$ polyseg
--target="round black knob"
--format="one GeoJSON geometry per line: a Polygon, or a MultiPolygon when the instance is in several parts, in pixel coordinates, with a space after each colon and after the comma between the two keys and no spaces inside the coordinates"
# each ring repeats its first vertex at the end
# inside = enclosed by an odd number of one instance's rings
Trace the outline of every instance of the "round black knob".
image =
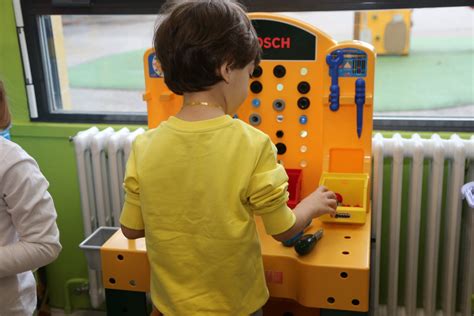
{"type": "Polygon", "coordinates": [[[275,145],[277,149],[278,155],[280,155],[284,154],[287,150],[287,148],[285,144],[281,143],[278,143],[275,145]]]}
{"type": "Polygon", "coordinates": [[[251,125],[256,126],[260,124],[261,122],[261,118],[259,114],[253,113],[255,114],[251,114],[249,118],[249,121],[251,125]]]}
{"type": "Polygon", "coordinates": [[[305,94],[309,92],[310,90],[310,84],[308,82],[304,81],[303,81],[298,84],[297,89],[301,94],[305,94]]]}
{"type": "Polygon", "coordinates": [[[254,93],[256,94],[260,93],[263,89],[263,88],[262,84],[258,81],[253,81],[250,86],[250,90],[254,93]]]}
{"type": "Polygon", "coordinates": [[[254,70],[252,74],[253,79],[254,78],[257,78],[261,76],[263,72],[263,69],[259,66],[257,66],[254,70]]]}
{"type": "Polygon", "coordinates": [[[282,130],[278,130],[276,133],[276,137],[278,138],[282,138],[284,136],[284,132],[282,130]]]}
{"type": "Polygon", "coordinates": [[[297,102],[298,107],[303,110],[308,109],[310,105],[310,100],[306,97],[300,97],[297,102]]]}
{"type": "Polygon", "coordinates": [[[273,72],[275,76],[275,77],[280,78],[284,77],[286,73],[286,71],[285,67],[281,65],[278,65],[274,67],[273,72]]]}
{"type": "Polygon", "coordinates": [[[285,106],[285,101],[281,99],[277,99],[273,101],[273,107],[275,110],[280,112],[284,110],[285,106]]]}

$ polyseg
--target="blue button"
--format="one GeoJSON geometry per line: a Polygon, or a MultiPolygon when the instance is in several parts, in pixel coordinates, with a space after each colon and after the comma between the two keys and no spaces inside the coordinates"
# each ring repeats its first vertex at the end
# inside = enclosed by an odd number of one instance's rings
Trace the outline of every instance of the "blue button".
{"type": "Polygon", "coordinates": [[[235,113],[233,116],[234,119],[237,119],[238,117],[237,113],[236,115],[235,113]]]}
{"type": "Polygon", "coordinates": [[[308,120],[306,115],[301,115],[299,119],[300,124],[307,124],[307,120],[308,120]]]}
{"type": "Polygon", "coordinates": [[[259,99],[256,98],[252,100],[252,105],[255,107],[259,107],[261,103],[259,99]]]}

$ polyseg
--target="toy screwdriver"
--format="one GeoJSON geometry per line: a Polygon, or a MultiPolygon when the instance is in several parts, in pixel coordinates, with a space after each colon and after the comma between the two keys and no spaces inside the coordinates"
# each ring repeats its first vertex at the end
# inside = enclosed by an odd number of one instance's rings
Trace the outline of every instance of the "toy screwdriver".
{"type": "Polygon", "coordinates": [[[294,248],[296,252],[300,255],[305,255],[309,253],[314,247],[317,242],[322,238],[323,234],[323,229],[319,229],[318,231],[313,234],[309,234],[305,235],[295,243],[294,248]]]}

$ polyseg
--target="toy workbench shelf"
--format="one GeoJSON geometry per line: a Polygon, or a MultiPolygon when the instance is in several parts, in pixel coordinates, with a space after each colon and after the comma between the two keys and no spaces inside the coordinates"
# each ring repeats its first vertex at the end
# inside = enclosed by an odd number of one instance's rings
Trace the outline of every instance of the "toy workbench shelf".
{"type": "MultiPolygon", "coordinates": [[[[313,220],[311,226],[307,229],[307,233],[313,233],[320,228],[324,228],[324,236],[317,244],[311,253],[305,256],[298,256],[292,247],[285,247],[270,236],[265,234],[263,225],[260,218],[256,218],[257,226],[262,246],[262,252],[267,283],[271,297],[291,299],[306,307],[358,311],[362,312],[368,310],[369,301],[370,225],[370,215],[364,225],[324,224],[318,220],[313,220]]],[[[149,264],[146,254],[145,239],[127,240],[119,229],[101,248],[101,256],[104,287],[108,289],[142,292],[149,292],[150,280],[149,264]]]]}

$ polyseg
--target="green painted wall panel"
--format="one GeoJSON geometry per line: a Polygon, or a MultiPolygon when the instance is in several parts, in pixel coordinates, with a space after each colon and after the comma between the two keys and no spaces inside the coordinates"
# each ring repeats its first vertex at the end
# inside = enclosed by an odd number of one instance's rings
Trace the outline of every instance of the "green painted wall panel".
{"type": "Polygon", "coordinates": [[[23,121],[29,121],[28,116],[28,112],[27,101],[23,71],[20,55],[14,15],[13,10],[12,0],[0,0],[0,80],[3,80],[7,91],[10,104],[20,106],[13,106],[11,110],[12,114],[18,122],[23,121]]]}

